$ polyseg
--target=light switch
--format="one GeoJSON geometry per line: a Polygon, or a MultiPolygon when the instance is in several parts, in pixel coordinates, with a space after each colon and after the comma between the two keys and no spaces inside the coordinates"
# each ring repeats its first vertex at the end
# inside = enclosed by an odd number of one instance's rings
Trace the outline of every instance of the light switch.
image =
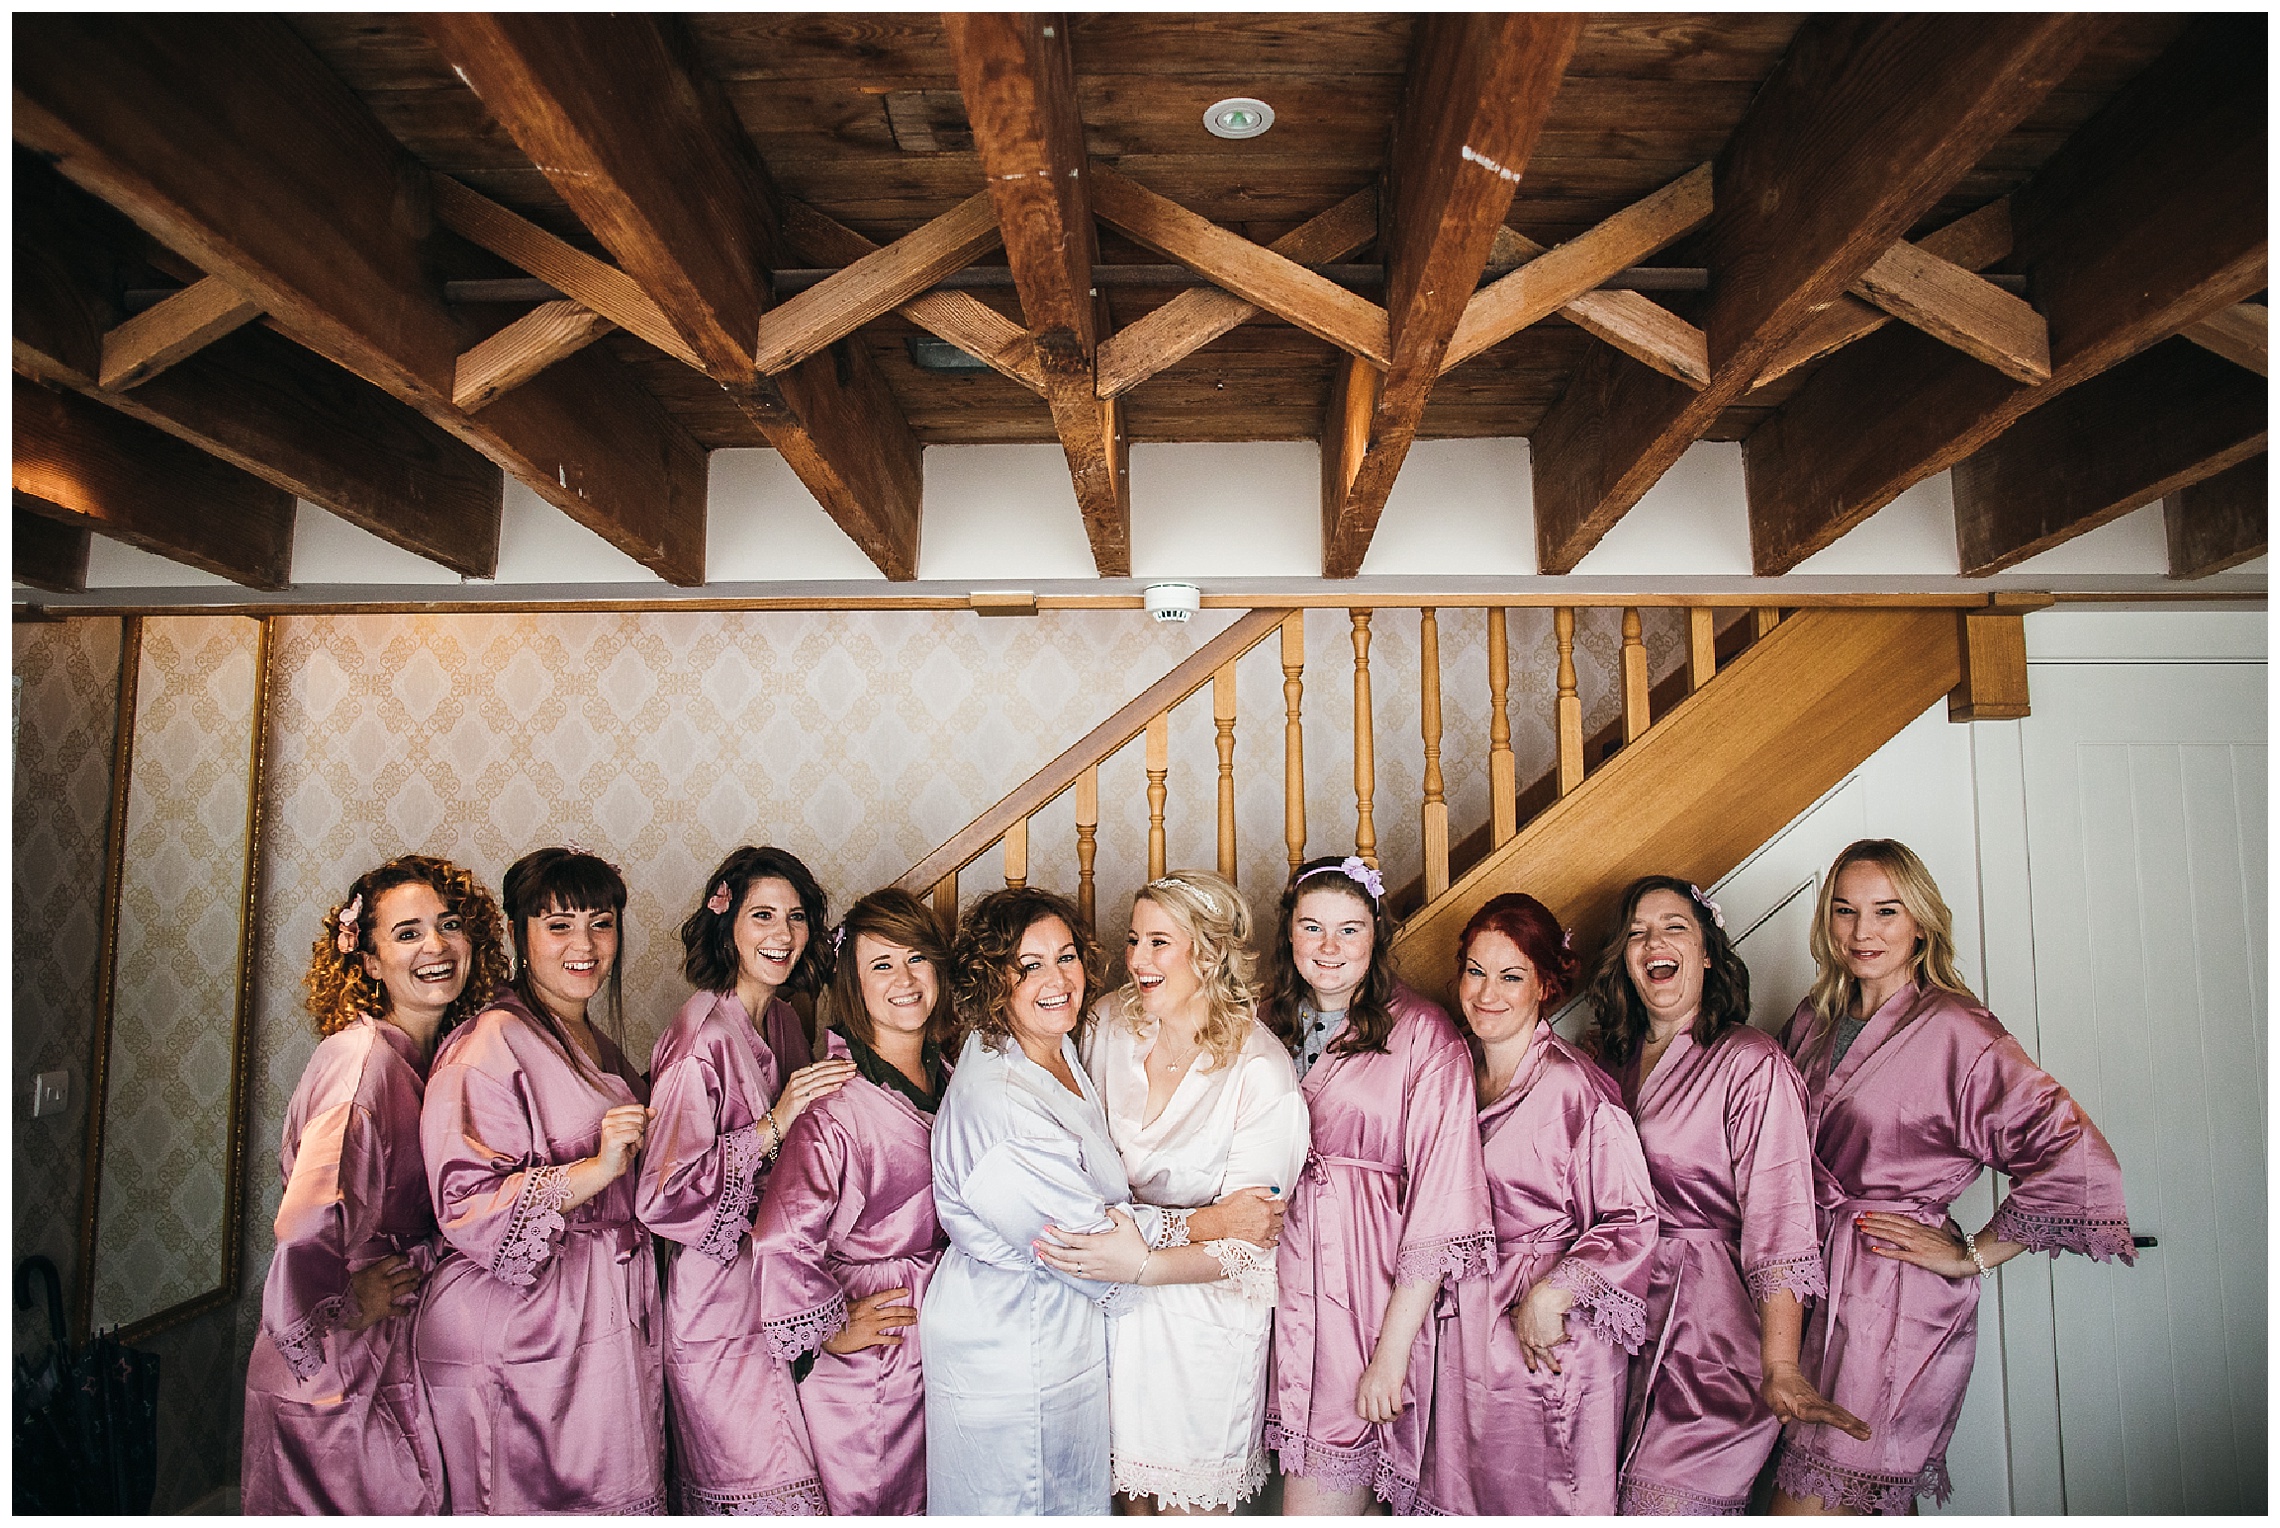
{"type": "Polygon", "coordinates": [[[56,1070],[37,1074],[34,1080],[33,1105],[32,1111],[35,1118],[61,1114],[66,1109],[69,1093],[69,1070],[56,1070]]]}

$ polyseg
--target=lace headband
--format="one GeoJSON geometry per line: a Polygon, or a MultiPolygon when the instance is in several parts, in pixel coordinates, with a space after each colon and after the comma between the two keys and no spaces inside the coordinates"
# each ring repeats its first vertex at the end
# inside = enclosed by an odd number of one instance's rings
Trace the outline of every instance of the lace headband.
{"type": "Polygon", "coordinates": [[[1348,856],[1340,864],[1333,866],[1321,866],[1303,873],[1298,878],[1299,884],[1313,876],[1334,873],[1342,874],[1362,887],[1374,903],[1382,900],[1384,891],[1381,873],[1358,856],[1348,856]]]}

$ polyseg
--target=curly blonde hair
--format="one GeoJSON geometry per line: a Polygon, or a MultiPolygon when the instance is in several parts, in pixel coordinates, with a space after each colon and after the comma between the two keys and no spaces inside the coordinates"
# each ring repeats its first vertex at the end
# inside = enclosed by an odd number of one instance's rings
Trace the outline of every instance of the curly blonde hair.
{"type": "MultiPolygon", "coordinates": [[[[1256,1012],[1255,957],[1249,946],[1252,929],[1251,913],[1234,886],[1214,873],[1179,869],[1142,887],[1135,897],[1135,907],[1143,901],[1161,908],[1190,940],[1189,960],[1206,1006],[1206,1017],[1198,1032],[1199,1043],[1209,1052],[1215,1069],[1231,1066],[1240,1055],[1256,1012]]],[[[1136,1025],[1144,1016],[1138,988],[1129,981],[1110,997],[1112,1011],[1124,1022],[1136,1025]]]]}
{"type": "Polygon", "coordinates": [[[352,882],[349,896],[327,910],[312,946],[310,967],[304,977],[305,1004],[320,1037],[337,1033],[366,1013],[381,1019],[392,1010],[385,986],[366,971],[362,956],[372,950],[373,911],[380,895],[399,886],[416,883],[431,886],[449,911],[459,916],[473,953],[463,993],[448,1007],[439,1036],[482,1009],[508,977],[504,920],[492,895],[471,872],[441,858],[415,854],[395,857],[352,882]],[[351,903],[361,907],[354,949],[344,954],[337,945],[341,914],[351,903]]]}

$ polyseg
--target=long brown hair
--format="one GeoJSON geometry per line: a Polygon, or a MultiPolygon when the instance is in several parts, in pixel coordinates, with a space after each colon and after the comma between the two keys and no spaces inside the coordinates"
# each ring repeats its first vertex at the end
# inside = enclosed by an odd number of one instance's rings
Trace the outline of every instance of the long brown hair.
{"type": "MultiPolygon", "coordinates": [[[[855,940],[864,935],[920,953],[935,967],[937,991],[924,1039],[946,1046],[955,1028],[951,1008],[952,985],[949,952],[936,917],[914,894],[895,886],[864,895],[848,911],[839,935],[844,941],[836,952],[834,978],[824,997],[828,1019],[864,1046],[876,1049],[873,1023],[864,1003],[855,940]]],[[[819,930],[812,938],[827,942],[832,936],[819,930]]]]}
{"type": "Polygon", "coordinates": [[[459,917],[472,950],[468,976],[460,995],[446,1010],[437,1039],[483,1008],[508,975],[503,919],[497,904],[474,874],[447,860],[418,854],[398,856],[356,878],[342,902],[328,909],[312,946],[310,965],[303,979],[307,1007],[319,1036],[328,1036],[347,1027],[363,1014],[385,1019],[393,1006],[384,985],[366,971],[363,956],[373,950],[372,927],[379,898],[387,891],[407,884],[425,884],[435,891],[448,912],[459,917]],[[342,913],[351,905],[358,909],[352,949],[343,953],[338,947],[342,913]]]}
{"type": "Polygon", "coordinates": [[[609,912],[618,919],[618,958],[613,959],[607,983],[606,1022],[598,1026],[623,1051],[622,979],[626,885],[616,868],[595,855],[555,846],[532,852],[510,866],[503,881],[503,899],[515,953],[515,972],[510,985],[516,996],[584,1079],[598,1081],[599,1073],[538,995],[531,978],[527,927],[530,920],[555,912],[609,912]]]}
{"type": "Polygon", "coordinates": [[[1385,1052],[1395,1019],[1390,1007],[1399,982],[1391,956],[1396,927],[1382,900],[1343,871],[1343,857],[1322,857],[1300,865],[1286,885],[1276,913],[1273,948],[1262,983],[1258,1015],[1295,1055],[1305,1038],[1299,1009],[1310,999],[1310,990],[1296,969],[1291,930],[1296,902],[1305,892],[1336,892],[1351,897],[1369,911],[1373,936],[1369,970],[1351,999],[1345,1024],[1328,1049],[1333,1053],[1385,1052]]]}
{"type": "Polygon", "coordinates": [[[1655,891],[1669,891],[1686,902],[1690,916],[1700,932],[1708,960],[1701,1001],[1691,1032],[1696,1043],[1707,1049],[1729,1030],[1749,1022],[1749,973],[1704,895],[1690,882],[1673,876],[1651,875],[1637,879],[1624,889],[1599,966],[1586,993],[1597,1020],[1590,1038],[1595,1055],[1608,1069],[1618,1071],[1638,1055],[1651,1029],[1650,1017],[1630,978],[1626,959],[1628,930],[1645,895],[1655,891]]]}
{"type": "Polygon", "coordinates": [[[1829,932],[1839,875],[1852,864],[1871,864],[1883,872],[1898,893],[1900,901],[1918,927],[1921,939],[1911,959],[1911,976],[1921,986],[1939,987],[1976,1004],[1977,998],[1958,972],[1951,914],[1926,866],[1909,847],[1892,839],[1862,839],[1840,851],[1821,886],[1808,946],[1819,970],[1809,996],[1815,1016],[1813,1042],[1832,1029],[1837,1018],[1848,1015],[1858,995],[1858,982],[1850,973],[1829,932]]]}

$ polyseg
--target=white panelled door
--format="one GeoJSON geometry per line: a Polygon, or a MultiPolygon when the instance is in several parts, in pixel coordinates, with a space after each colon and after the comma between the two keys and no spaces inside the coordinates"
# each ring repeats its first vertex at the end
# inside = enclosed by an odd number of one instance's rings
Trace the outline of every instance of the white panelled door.
{"type": "Polygon", "coordinates": [[[2122,1161],[2133,1229],[2157,1240],[2132,1269],[2068,1255],[2051,1269],[2064,1508],[2071,1513],[2261,1513],[2266,1507],[2266,672],[2263,663],[2036,663],[2031,671],[2032,716],[2019,724],[2037,1029],[2040,1063],[2072,1090],[2104,1130],[2122,1161]]]}

